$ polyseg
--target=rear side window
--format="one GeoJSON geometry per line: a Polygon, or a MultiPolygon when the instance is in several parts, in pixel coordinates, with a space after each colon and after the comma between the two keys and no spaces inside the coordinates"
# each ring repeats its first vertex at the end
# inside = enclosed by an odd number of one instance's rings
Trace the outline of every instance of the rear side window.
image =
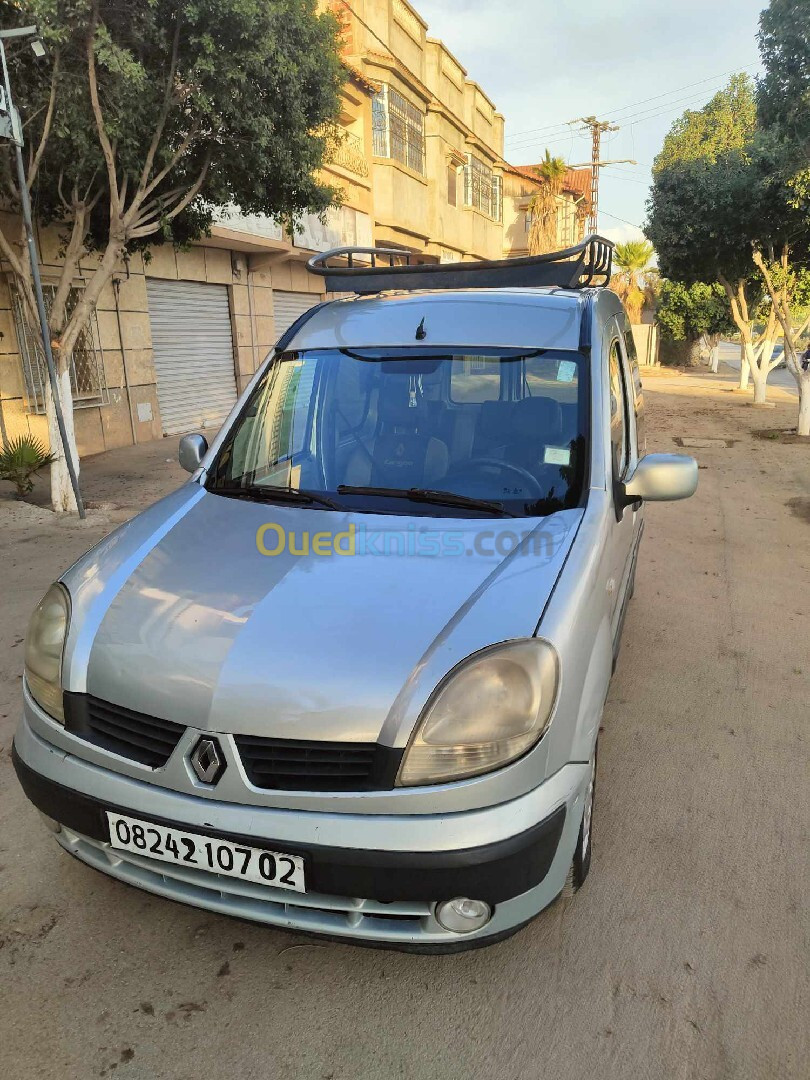
{"type": "Polygon", "coordinates": [[[618,339],[614,339],[610,344],[609,363],[610,412],[610,425],[613,471],[614,480],[619,481],[624,478],[629,460],[629,428],[626,395],[623,376],[619,343],[618,339]]]}

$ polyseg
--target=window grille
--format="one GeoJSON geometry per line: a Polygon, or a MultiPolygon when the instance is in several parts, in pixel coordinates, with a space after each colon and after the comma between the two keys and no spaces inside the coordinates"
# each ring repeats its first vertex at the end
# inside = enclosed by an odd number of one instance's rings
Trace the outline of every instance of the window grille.
{"type": "MultiPolygon", "coordinates": [[[[96,315],[94,311],[89,322],[80,334],[70,357],[69,372],[74,409],[110,404],[110,399],[104,370],[103,353],[100,347],[96,315]]],[[[38,414],[44,413],[48,380],[47,367],[38,324],[33,327],[28,319],[19,293],[12,282],[11,292],[15,325],[23,369],[26,403],[28,410],[38,414]]],[[[81,288],[72,286],[68,296],[66,310],[68,318],[81,297],[81,288]]],[[[46,310],[50,310],[56,291],[54,284],[42,284],[46,310]]]]}
{"type": "Polygon", "coordinates": [[[465,205],[475,208],[496,221],[502,221],[502,177],[495,175],[492,169],[472,154],[468,154],[465,169],[465,205]]]}
{"type": "Polygon", "coordinates": [[[399,161],[422,176],[425,171],[425,153],[424,114],[394,89],[384,85],[380,92],[375,95],[372,105],[372,120],[374,151],[375,156],[390,158],[399,161]]]}

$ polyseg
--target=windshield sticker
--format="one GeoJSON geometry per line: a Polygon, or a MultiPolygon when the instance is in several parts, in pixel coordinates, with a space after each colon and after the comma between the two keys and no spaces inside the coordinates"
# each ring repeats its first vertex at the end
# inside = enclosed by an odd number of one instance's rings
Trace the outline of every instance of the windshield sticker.
{"type": "Polygon", "coordinates": [[[569,448],[546,446],[544,456],[544,464],[567,466],[570,464],[571,452],[569,448]]]}
{"type": "Polygon", "coordinates": [[[568,383],[573,382],[576,376],[577,368],[576,362],[568,360],[561,360],[558,365],[557,376],[557,381],[568,383]]]}

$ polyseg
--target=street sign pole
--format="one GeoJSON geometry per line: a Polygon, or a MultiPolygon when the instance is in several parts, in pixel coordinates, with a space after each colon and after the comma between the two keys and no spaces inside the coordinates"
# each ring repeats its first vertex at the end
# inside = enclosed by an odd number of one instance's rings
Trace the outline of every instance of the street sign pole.
{"type": "Polygon", "coordinates": [[[14,146],[20,198],[42,339],[54,409],[70,480],[80,518],[85,519],[85,511],[65,425],[42,287],[38,256],[36,248],[28,189],[22,150],[23,141],[20,122],[13,103],[3,38],[10,37],[37,36],[36,27],[26,27],[13,31],[0,31],[0,52],[6,101],[12,134],[11,140],[14,146]]]}

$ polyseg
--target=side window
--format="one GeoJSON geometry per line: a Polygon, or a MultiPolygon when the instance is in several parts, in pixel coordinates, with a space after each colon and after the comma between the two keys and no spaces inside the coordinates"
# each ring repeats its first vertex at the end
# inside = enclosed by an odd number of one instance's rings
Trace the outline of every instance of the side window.
{"type": "Polygon", "coordinates": [[[626,353],[628,360],[632,383],[632,396],[635,414],[638,451],[639,457],[644,455],[646,448],[644,405],[640,372],[636,348],[632,330],[628,326],[624,336],[626,353]]]}
{"type": "Polygon", "coordinates": [[[623,375],[619,343],[618,339],[614,339],[610,344],[609,363],[610,412],[610,426],[613,472],[614,481],[618,482],[624,478],[629,460],[629,431],[627,399],[623,375]]]}

